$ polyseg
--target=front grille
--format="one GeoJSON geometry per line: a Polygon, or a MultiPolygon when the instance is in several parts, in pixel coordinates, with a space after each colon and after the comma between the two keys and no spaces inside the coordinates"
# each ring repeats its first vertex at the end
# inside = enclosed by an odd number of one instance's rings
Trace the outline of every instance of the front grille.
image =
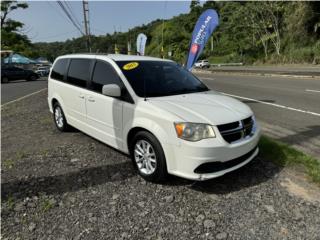
{"type": "Polygon", "coordinates": [[[202,174],[211,173],[222,171],[233,167],[240,164],[245,161],[252,156],[252,154],[256,151],[257,147],[257,146],[247,153],[237,158],[230,160],[226,162],[210,162],[202,164],[195,169],[194,172],[198,174],[202,174]]]}
{"type": "Polygon", "coordinates": [[[252,135],[254,126],[254,121],[253,117],[249,117],[240,121],[219,125],[217,127],[225,141],[229,142],[227,143],[232,143],[248,137],[252,135]]]}

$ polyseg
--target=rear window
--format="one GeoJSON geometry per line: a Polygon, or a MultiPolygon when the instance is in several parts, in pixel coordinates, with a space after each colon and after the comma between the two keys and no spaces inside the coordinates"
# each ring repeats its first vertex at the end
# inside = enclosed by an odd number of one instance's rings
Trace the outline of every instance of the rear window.
{"type": "Polygon", "coordinates": [[[71,59],[70,65],[69,68],[68,75],[67,79],[68,83],[73,84],[73,85],[85,88],[87,86],[87,82],[89,81],[90,74],[91,60],[89,59],[71,59]]]}
{"type": "Polygon", "coordinates": [[[66,74],[68,59],[59,59],[54,65],[54,66],[51,73],[51,78],[57,80],[63,81],[64,77],[65,73],[66,74]]]}

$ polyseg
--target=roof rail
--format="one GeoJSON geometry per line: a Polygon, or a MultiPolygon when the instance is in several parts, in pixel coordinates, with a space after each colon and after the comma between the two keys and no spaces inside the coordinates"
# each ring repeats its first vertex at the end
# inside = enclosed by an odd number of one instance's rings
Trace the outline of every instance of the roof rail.
{"type": "Polygon", "coordinates": [[[90,52],[92,53],[86,52],[78,52],[80,53],[76,53],[64,54],[67,55],[77,55],[81,54],[94,55],[108,55],[111,53],[105,53],[97,52],[99,53],[94,53],[90,52]]]}

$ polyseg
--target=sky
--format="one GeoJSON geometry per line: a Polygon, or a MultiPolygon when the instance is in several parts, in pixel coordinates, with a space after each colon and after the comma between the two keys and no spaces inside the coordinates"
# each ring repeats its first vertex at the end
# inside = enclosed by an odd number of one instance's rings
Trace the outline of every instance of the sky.
{"type": "MultiPolygon", "coordinates": [[[[107,33],[113,33],[115,30],[124,32],[133,27],[148,23],[157,19],[167,19],[180,14],[189,12],[190,1],[89,1],[89,16],[91,33],[95,35],[103,35],[107,33]]],[[[56,1],[27,1],[29,6],[27,9],[21,9],[11,12],[8,17],[25,23],[24,31],[32,42],[45,42],[62,41],[82,35],[72,24],[59,6],[56,1]]],[[[82,26],[83,32],[83,14],[82,1],[67,1],[68,4],[74,16],[82,26]]]]}

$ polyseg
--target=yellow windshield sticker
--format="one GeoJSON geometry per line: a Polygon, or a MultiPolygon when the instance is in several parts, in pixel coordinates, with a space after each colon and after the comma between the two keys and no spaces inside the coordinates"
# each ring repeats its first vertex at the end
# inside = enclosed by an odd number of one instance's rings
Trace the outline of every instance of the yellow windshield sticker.
{"type": "Polygon", "coordinates": [[[131,62],[126,64],[123,66],[124,71],[125,70],[131,70],[137,67],[138,67],[139,63],[137,62],[131,62]]]}

